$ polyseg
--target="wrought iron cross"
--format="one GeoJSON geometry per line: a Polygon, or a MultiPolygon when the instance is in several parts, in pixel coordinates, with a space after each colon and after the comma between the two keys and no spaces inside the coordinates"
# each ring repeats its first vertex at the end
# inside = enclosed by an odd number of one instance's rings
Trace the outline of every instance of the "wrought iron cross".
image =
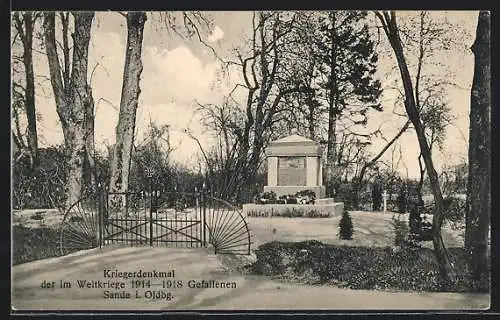
{"type": "Polygon", "coordinates": [[[155,173],[155,170],[152,168],[146,168],[145,171],[145,173],[148,178],[152,178],[155,173]]]}

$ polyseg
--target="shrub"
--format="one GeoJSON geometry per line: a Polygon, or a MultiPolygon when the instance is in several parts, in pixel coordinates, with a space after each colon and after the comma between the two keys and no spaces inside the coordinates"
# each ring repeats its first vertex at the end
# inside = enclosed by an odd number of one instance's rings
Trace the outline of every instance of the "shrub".
{"type": "Polygon", "coordinates": [[[466,252],[461,248],[449,248],[450,257],[458,275],[456,283],[443,283],[439,276],[439,267],[432,249],[424,248],[403,248],[396,253],[391,248],[338,246],[323,244],[317,241],[287,242],[270,242],[259,246],[255,252],[257,260],[247,268],[251,273],[272,276],[301,283],[312,284],[328,284],[353,289],[381,289],[419,291],[451,291],[460,292],[473,290],[487,292],[490,284],[486,281],[474,289],[466,276],[466,252]]]}
{"type": "Polygon", "coordinates": [[[298,204],[298,200],[297,196],[293,195],[283,195],[279,197],[279,203],[282,204],[298,204]]]}
{"type": "Polygon", "coordinates": [[[381,183],[375,182],[372,187],[372,201],[373,211],[380,211],[382,202],[383,201],[382,196],[382,192],[380,184],[381,183]]]}
{"type": "Polygon", "coordinates": [[[273,191],[261,193],[254,197],[254,203],[259,204],[300,204],[314,204],[316,199],[316,195],[314,191],[310,190],[302,190],[294,194],[282,195],[278,199],[273,191]]]}
{"type": "Polygon", "coordinates": [[[286,203],[289,204],[298,204],[298,199],[294,196],[290,196],[292,197],[288,197],[286,200],[286,203]]]}
{"type": "Polygon", "coordinates": [[[13,226],[12,231],[13,254],[12,255],[12,264],[15,265],[36,260],[59,256],[60,255],[59,244],[59,234],[58,230],[47,228],[34,228],[34,229],[21,226],[13,226]]]}
{"type": "Polygon", "coordinates": [[[400,213],[405,213],[407,209],[407,193],[406,186],[403,184],[402,184],[398,195],[396,200],[399,214],[400,213]]]}
{"type": "Polygon", "coordinates": [[[255,197],[254,202],[257,204],[262,204],[275,203],[276,201],[276,194],[272,191],[268,192],[265,192],[261,193],[255,197]]]}
{"type": "MultiPolygon", "coordinates": [[[[32,169],[28,158],[23,158],[13,164],[13,171],[12,175],[13,179],[12,191],[13,197],[12,201],[14,209],[36,209],[59,208],[65,206],[67,185],[68,165],[68,157],[64,152],[64,148],[61,146],[57,147],[40,148],[39,151],[38,163],[32,169]]],[[[104,184],[108,181],[107,174],[109,165],[106,159],[96,154],[95,163],[95,171],[99,181],[104,184]]]]}
{"type": "Polygon", "coordinates": [[[13,164],[13,207],[16,209],[24,209],[28,208],[35,209],[52,208],[60,206],[64,203],[67,171],[67,158],[61,148],[50,147],[52,148],[40,149],[39,152],[38,162],[34,168],[32,168],[27,158],[23,158],[13,164]]]}
{"type": "Polygon", "coordinates": [[[448,197],[444,199],[444,219],[453,223],[457,223],[465,220],[466,203],[465,199],[462,199],[454,197],[448,197]]]}
{"type": "Polygon", "coordinates": [[[286,208],[280,215],[280,216],[285,217],[289,217],[293,218],[298,217],[302,217],[303,215],[303,210],[296,209],[294,208],[286,208]]]}
{"type": "Polygon", "coordinates": [[[260,211],[252,210],[247,212],[247,216],[252,217],[266,217],[270,216],[270,213],[265,211],[260,211]]]}
{"type": "Polygon", "coordinates": [[[347,240],[352,240],[353,230],[353,223],[349,213],[347,210],[344,210],[342,216],[342,217],[339,223],[339,235],[340,239],[347,240]]]}
{"type": "Polygon", "coordinates": [[[299,196],[303,196],[308,195],[306,196],[314,197],[316,196],[315,192],[309,189],[305,189],[307,190],[302,190],[297,192],[296,195],[299,196]]]}
{"type": "Polygon", "coordinates": [[[432,223],[428,221],[424,221],[421,225],[422,227],[420,231],[419,238],[419,240],[424,241],[430,241],[433,239],[432,230],[432,223]]]}
{"type": "Polygon", "coordinates": [[[311,211],[307,211],[304,216],[310,218],[325,218],[329,216],[330,215],[321,212],[317,210],[309,210],[311,211]]]}
{"type": "Polygon", "coordinates": [[[351,210],[355,209],[354,204],[356,200],[355,198],[356,192],[354,183],[349,183],[345,182],[347,183],[342,183],[337,190],[336,196],[335,197],[336,201],[340,201],[344,203],[344,205],[347,210],[351,210]]]}
{"type": "Polygon", "coordinates": [[[392,220],[391,223],[393,228],[394,236],[394,243],[396,247],[402,247],[407,246],[408,243],[409,229],[408,225],[406,221],[402,220],[401,220],[398,215],[398,219],[394,215],[391,220],[392,220]]]}
{"type": "Polygon", "coordinates": [[[30,219],[33,220],[43,220],[44,218],[43,213],[42,215],[43,211],[39,211],[35,213],[36,214],[31,215],[30,219]]]}
{"type": "Polygon", "coordinates": [[[329,210],[323,210],[319,209],[311,208],[311,206],[303,206],[299,205],[291,206],[279,206],[267,205],[269,206],[264,206],[259,209],[252,209],[247,211],[247,216],[252,217],[269,217],[273,216],[278,217],[287,217],[294,218],[298,217],[311,218],[326,218],[330,216],[329,210]]]}
{"type": "Polygon", "coordinates": [[[409,221],[410,232],[414,234],[419,234],[421,231],[421,226],[422,220],[421,215],[424,211],[424,208],[423,201],[418,201],[418,202],[410,206],[410,210],[409,221]]]}
{"type": "Polygon", "coordinates": [[[314,204],[314,203],[316,199],[316,194],[314,191],[307,189],[309,190],[302,190],[296,193],[295,196],[296,197],[297,197],[300,203],[307,204],[314,204]]]}

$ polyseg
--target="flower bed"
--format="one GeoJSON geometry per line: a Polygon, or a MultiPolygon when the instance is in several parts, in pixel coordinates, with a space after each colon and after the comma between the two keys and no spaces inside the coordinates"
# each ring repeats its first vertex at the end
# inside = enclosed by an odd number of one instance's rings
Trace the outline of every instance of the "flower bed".
{"type": "Polygon", "coordinates": [[[256,204],[314,204],[316,199],[316,195],[314,191],[310,190],[302,190],[294,194],[284,195],[277,197],[273,191],[261,193],[255,197],[254,202],[256,204]]]}
{"type": "Polygon", "coordinates": [[[265,205],[259,204],[243,204],[243,213],[250,217],[304,217],[315,218],[339,216],[343,211],[343,203],[333,203],[329,204],[325,204],[321,205],[317,204],[266,204],[265,205]]]}

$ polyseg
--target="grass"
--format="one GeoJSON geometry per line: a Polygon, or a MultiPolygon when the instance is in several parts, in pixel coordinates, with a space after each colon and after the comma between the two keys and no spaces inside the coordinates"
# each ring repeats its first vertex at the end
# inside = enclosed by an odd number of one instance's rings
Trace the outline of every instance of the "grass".
{"type": "Polygon", "coordinates": [[[41,259],[60,256],[59,243],[59,234],[57,230],[53,228],[41,227],[43,228],[32,228],[21,226],[13,226],[12,231],[12,241],[13,243],[12,264],[15,265],[41,259]]]}
{"type": "MultiPolygon", "coordinates": [[[[350,211],[354,229],[352,240],[343,240],[339,239],[339,228],[340,216],[317,219],[303,218],[292,218],[270,217],[266,218],[248,217],[246,218],[253,237],[253,243],[252,248],[256,248],[260,245],[265,243],[274,241],[289,242],[297,242],[311,240],[317,240],[326,244],[371,247],[384,247],[393,245],[395,235],[391,223],[392,213],[355,211],[350,211]]],[[[463,239],[460,235],[460,231],[443,226],[443,241],[447,247],[463,247],[463,239]]],[[[432,249],[432,243],[429,241],[423,243],[424,247],[432,249]]]]}
{"type": "Polygon", "coordinates": [[[63,218],[63,214],[57,210],[53,209],[43,210],[38,209],[36,210],[31,210],[13,211],[12,225],[12,264],[15,265],[48,258],[57,257],[61,255],[59,241],[60,240],[59,227],[63,218]]]}

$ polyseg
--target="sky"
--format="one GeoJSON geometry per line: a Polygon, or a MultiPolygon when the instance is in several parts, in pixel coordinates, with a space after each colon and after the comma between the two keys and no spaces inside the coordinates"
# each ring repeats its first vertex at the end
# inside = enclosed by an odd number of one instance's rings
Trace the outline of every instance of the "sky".
{"type": "MultiPolygon", "coordinates": [[[[184,39],[166,29],[159,18],[159,13],[149,13],[144,33],[143,50],[143,70],[140,83],[141,91],[137,116],[137,141],[141,141],[148,123],[152,121],[159,125],[168,124],[171,129],[171,144],[175,149],[171,157],[175,160],[192,166],[196,161],[199,149],[196,143],[183,132],[187,128],[205,144],[210,143],[210,138],[201,125],[199,116],[195,113],[196,103],[218,103],[242,79],[238,73],[230,73],[230,78],[220,82],[221,68],[213,53],[196,38],[184,39]]],[[[115,12],[98,12],[93,22],[89,56],[89,75],[96,107],[95,130],[96,147],[106,151],[105,145],[114,143],[121,91],[127,33],[125,17],[115,12]]],[[[449,89],[450,106],[456,118],[448,130],[444,150],[433,153],[437,168],[459,162],[467,156],[468,124],[471,85],[473,74],[473,56],[469,49],[459,53],[440,55],[437,59],[455,72],[454,80],[459,88],[449,89]]],[[[63,138],[48,77],[48,64],[44,53],[35,53],[34,66],[38,81],[36,100],[40,145],[44,146],[62,143],[63,138]]],[[[233,48],[241,46],[251,28],[252,13],[243,11],[207,12],[213,19],[213,29],[203,33],[203,39],[213,47],[220,56],[227,57],[231,55],[233,48]]],[[[390,139],[406,121],[393,113],[394,93],[387,91],[382,98],[384,111],[371,114],[367,130],[380,127],[386,138],[390,139]]],[[[396,145],[395,156],[403,155],[398,170],[410,177],[418,177],[418,144],[414,132],[408,132],[403,135],[396,145]]],[[[464,48],[472,45],[477,19],[477,12],[435,12],[464,28],[464,48]]],[[[380,56],[379,76],[383,84],[387,85],[399,75],[388,71],[396,65],[392,52],[388,51],[380,56]]],[[[384,141],[379,138],[370,147],[374,154],[383,147],[384,141]]],[[[392,154],[390,149],[382,159],[391,160],[392,154]]],[[[238,97],[244,99],[244,91],[239,91],[238,97]]]]}

